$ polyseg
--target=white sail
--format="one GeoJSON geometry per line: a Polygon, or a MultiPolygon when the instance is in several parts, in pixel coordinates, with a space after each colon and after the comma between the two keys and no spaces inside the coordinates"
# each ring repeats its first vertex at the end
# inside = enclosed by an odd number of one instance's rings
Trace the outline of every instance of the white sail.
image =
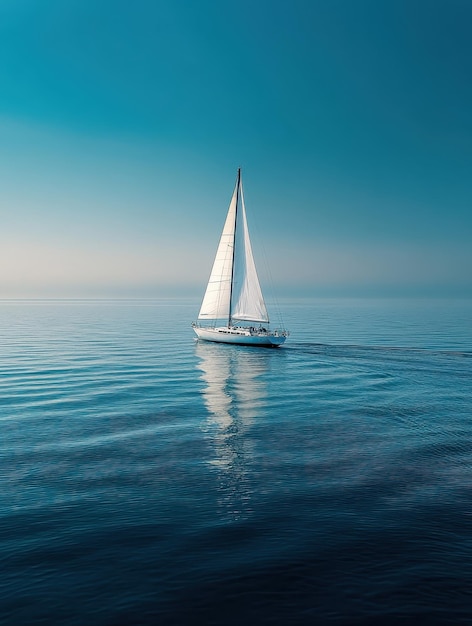
{"type": "Polygon", "coordinates": [[[269,319],[258,278],[251,247],[247,222],[241,178],[239,173],[211,273],[200,311],[198,319],[217,319],[230,318],[235,320],[268,323],[269,319]]]}
{"type": "Polygon", "coordinates": [[[238,182],[237,182],[233,193],[224,227],[220,240],[207,287],[203,300],[199,314],[198,319],[218,319],[229,318],[230,312],[231,284],[233,265],[233,260],[236,214],[236,209],[238,193],[238,182]]]}
{"type": "Polygon", "coordinates": [[[247,223],[243,191],[241,183],[239,196],[240,206],[237,215],[234,268],[233,273],[233,288],[231,308],[231,314],[232,318],[243,321],[250,321],[264,323],[268,323],[269,319],[262,293],[253,256],[247,223]]]}

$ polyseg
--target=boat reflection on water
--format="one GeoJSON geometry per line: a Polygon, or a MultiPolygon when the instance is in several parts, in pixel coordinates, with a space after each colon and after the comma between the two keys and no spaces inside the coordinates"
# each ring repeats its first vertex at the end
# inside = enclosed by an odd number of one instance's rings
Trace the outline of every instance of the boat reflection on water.
{"type": "Polygon", "coordinates": [[[251,488],[247,468],[253,458],[255,440],[250,434],[252,424],[266,402],[267,392],[265,377],[269,363],[269,352],[238,346],[225,346],[204,342],[196,342],[196,354],[199,360],[197,366],[205,386],[203,390],[203,398],[208,411],[208,419],[204,426],[205,431],[212,444],[216,456],[209,462],[221,472],[219,504],[223,515],[234,520],[243,517],[250,512],[251,488]]]}

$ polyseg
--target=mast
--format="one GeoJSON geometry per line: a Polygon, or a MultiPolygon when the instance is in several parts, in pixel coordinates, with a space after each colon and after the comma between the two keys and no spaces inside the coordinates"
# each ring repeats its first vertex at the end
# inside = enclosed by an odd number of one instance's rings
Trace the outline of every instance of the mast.
{"type": "Polygon", "coordinates": [[[239,197],[240,192],[241,170],[242,169],[238,168],[237,178],[236,193],[235,220],[234,224],[233,241],[233,248],[232,261],[231,274],[230,291],[229,308],[228,327],[231,327],[232,323],[232,314],[231,316],[232,308],[233,282],[234,273],[235,257],[236,230],[238,209],[239,197]]]}

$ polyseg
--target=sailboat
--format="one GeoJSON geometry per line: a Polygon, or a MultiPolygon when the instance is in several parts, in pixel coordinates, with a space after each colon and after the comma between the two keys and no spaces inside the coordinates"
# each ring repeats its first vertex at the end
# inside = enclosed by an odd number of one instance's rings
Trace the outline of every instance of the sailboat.
{"type": "Polygon", "coordinates": [[[246,345],[277,347],[284,343],[289,334],[285,329],[277,329],[271,330],[269,326],[269,317],[262,293],[253,256],[247,222],[241,174],[238,168],[236,183],[219,243],[209,280],[197,320],[192,325],[198,339],[215,342],[246,345]]]}

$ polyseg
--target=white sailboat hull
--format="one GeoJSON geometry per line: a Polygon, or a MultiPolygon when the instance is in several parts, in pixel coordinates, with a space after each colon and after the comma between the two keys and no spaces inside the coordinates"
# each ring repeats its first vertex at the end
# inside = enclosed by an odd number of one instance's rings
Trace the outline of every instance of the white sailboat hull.
{"type": "Polygon", "coordinates": [[[193,329],[199,339],[207,341],[222,343],[259,346],[276,347],[284,343],[286,339],[287,333],[279,331],[265,331],[258,329],[251,330],[247,328],[237,327],[217,327],[213,328],[209,327],[202,327],[194,325],[193,329]]]}

